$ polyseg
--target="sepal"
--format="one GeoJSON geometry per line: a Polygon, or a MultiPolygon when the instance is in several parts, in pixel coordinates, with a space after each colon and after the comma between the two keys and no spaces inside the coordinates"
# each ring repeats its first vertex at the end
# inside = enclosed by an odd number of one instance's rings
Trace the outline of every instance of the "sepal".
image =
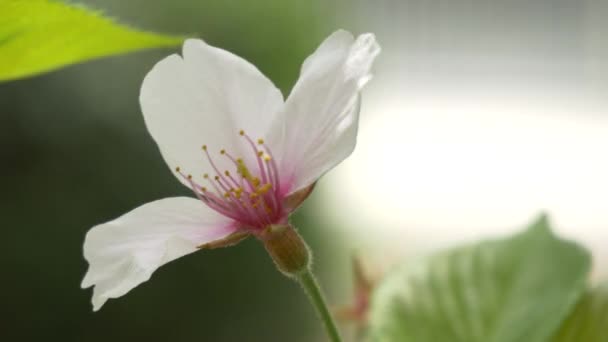
{"type": "Polygon", "coordinates": [[[308,197],[312,192],[316,184],[316,182],[312,184],[297,191],[286,197],[283,203],[284,208],[289,212],[295,211],[308,197]]]}
{"type": "Polygon", "coordinates": [[[235,245],[239,243],[251,235],[249,232],[238,231],[233,233],[222,239],[217,240],[213,241],[197,246],[197,248],[202,249],[214,249],[219,248],[230,247],[235,245]]]}

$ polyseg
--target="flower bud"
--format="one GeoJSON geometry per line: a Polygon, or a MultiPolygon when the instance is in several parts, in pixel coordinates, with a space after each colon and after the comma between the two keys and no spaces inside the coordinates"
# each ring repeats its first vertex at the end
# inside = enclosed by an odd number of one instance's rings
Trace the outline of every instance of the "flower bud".
{"type": "Polygon", "coordinates": [[[266,249],[273,260],[279,271],[289,277],[296,277],[309,270],[311,262],[311,254],[308,247],[302,238],[290,224],[283,225],[272,225],[267,227],[259,236],[266,249]]]}

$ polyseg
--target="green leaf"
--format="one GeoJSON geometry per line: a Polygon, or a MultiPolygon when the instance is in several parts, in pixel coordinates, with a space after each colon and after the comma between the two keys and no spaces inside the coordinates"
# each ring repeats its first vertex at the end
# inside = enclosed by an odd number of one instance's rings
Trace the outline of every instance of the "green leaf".
{"type": "Polygon", "coordinates": [[[68,65],[96,58],[135,51],[148,48],[173,46],[181,43],[182,38],[139,31],[117,23],[81,6],[69,5],[58,1],[46,0],[0,0],[0,81],[21,78],[34,75],[68,65]]]}
{"type": "Polygon", "coordinates": [[[487,241],[443,252],[426,258],[405,263],[387,275],[373,294],[370,315],[369,335],[372,341],[393,342],[445,342],[521,342],[546,341],[552,336],[584,291],[591,258],[587,251],[574,243],[558,239],[550,231],[547,219],[543,216],[526,231],[507,239],[487,241]]]}
{"type": "Polygon", "coordinates": [[[608,283],[603,285],[587,291],[565,322],[564,322],[556,335],[551,342],[608,342],[608,283]]]}

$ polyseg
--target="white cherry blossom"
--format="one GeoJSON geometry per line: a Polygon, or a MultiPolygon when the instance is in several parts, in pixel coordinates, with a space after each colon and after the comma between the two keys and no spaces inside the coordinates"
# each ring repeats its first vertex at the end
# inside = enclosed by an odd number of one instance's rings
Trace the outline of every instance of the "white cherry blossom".
{"type": "Polygon", "coordinates": [[[144,79],[141,90],[140,101],[147,128],[156,142],[165,161],[183,184],[192,190],[196,198],[179,197],[163,199],[146,204],[112,221],[94,227],[87,234],[84,245],[84,255],[90,266],[81,286],[94,286],[93,305],[96,311],[110,298],[120,297],[149,278],[158,267],[201,248],[231,245],[250,235],[255,236],[271,225],[286,223],[289,215],[309,194],[318,178],[346,158],[354,150],[358,123],[360,90],[371,77],[370,68],[380,49],[373,34],[363,34],[355,38],[347,31],[337,31],[328,37],[304,63],[298,80],[288,98],[284,101],[281,92],[253,65],[227,51],[211,46],[200,40],[190,39],[184,43],[182,56],[174,54],[157,63],[144,79]]]}

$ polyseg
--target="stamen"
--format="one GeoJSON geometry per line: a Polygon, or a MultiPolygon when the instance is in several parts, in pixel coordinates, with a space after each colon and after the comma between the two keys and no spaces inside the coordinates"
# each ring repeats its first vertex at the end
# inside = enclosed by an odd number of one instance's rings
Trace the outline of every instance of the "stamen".
{"type": "MultiPolygon", "coordinates": [[[[235,213],[238,220],[241,216],[245,214],[245,211],[240,207],[242,207],[238,201],[238,199],[232,200],[229,198],[231,195],[229,191],[225,191],[224,195],[225,200],[219,197],[215,197],[215,195],[212,196],[218,199],[217,200],[224,203],[224,205],[230,208],[229,210],[230,210],[235,213]],[[228,193],[228,197],[225,196],[226,193],[228,193]]],[[[223,194],[222,193],[216,184],[210,180],[208,181],[212,184],[215,189],[216,193],[221,194],[223,194]]],[[[226,188],[222,186],[221,182],[218,182],[220,185],[225,190],[226,188]]]]}
{"type": "Polygon", "coordinates": [[[208,173],[203,174],[203,178],[211,184],[212,191],[193,182],[191,174],[185,175],[181,173],[181,169],[177,166],[176,171],[191,183],[192,188],[198,198],[211,208],[248,226],[255,227],[264,227],[272,223],[282,215],[281,201],[278,197],[280,193],[278,169],[271,152],[262,138],[254,140],[241,129],[238,134],[245,138],[247,144],[253,153],[245,158],[236,158],[224,149],[219,150],[219,154],[228,158],[234,166],[234,170],[229,168],[221,171],[218,166],[225,166],[215,163],[208,150],[207,145],[201,146],[214,172],[212,179],[208,173]],[[257,164],[257,168],[252,167],[251,163],[257,164]]]}
{"type": "Polygon", "coordinates": [[[206,204],[211,208],[221,213],[226,216],[234,219],[238,219],[238,216],[228,208],[222,205],[222,201],[217,199],[213,194],[201,194],[196,190],[200,189],[206,192],[206,188],[202,187],[193,181],[185,175],[180,171],[177,172],[185,179],[189,182],[191,187],[197,198],[206,204]]]}
{"type": "Polygon", "coordinates": [[[232,182],[231,186],[238,188],[240,187],[240,185],[232,175],[228,173],[227,175],[228,179],[232,182]]]}
{"type": "MultiPolygon", "coordinates": [[[[255,153],[258,166],[261,177],[262,175],[262,181],[267,182],[266,176],[266,171],[263,165],[263,163],[259,156],[257,147],[253,141],[248,135],[244,134],[245,139],[248,141],[251,147],[255,153]]],[[[262,145],[265,141],[262,139],[258,139],[258,144],[262,145]]]]}
{"type": "Polygon", "coordinates": [[[275,189],[275,193],[278,194],[280,193],[280,186],[281,186],[278,172],[278,168],[275,161],[273,160],[275,159],[271,151],[268,146],[264,143],[264,148],[269,157],[267,161],[270,166],[272,170],[273,176],[272,182],[276,185],[275,189]]]}
{"type": "Polygon", "coordinates": [[[221,176],[222,174],[217,167],[213,161],[208,151],[207,150],[207,146],[205,145],[203,145],[203,149],[205,152],[205,154],[212,167],[215,171],[217,175],[215,176],[217,181],[219,177],[220,178],[227,184],[229,184],[229,183],[226,179],[221,176]]]}
{"type": "Polygon", "coordinates": [[[211,185],[217,194],[221,194],[222,193],[218,187],[215,182],[214,182],[210,179],[207,177],[206,178],[209,184],[211,184],[211,185]]]}

